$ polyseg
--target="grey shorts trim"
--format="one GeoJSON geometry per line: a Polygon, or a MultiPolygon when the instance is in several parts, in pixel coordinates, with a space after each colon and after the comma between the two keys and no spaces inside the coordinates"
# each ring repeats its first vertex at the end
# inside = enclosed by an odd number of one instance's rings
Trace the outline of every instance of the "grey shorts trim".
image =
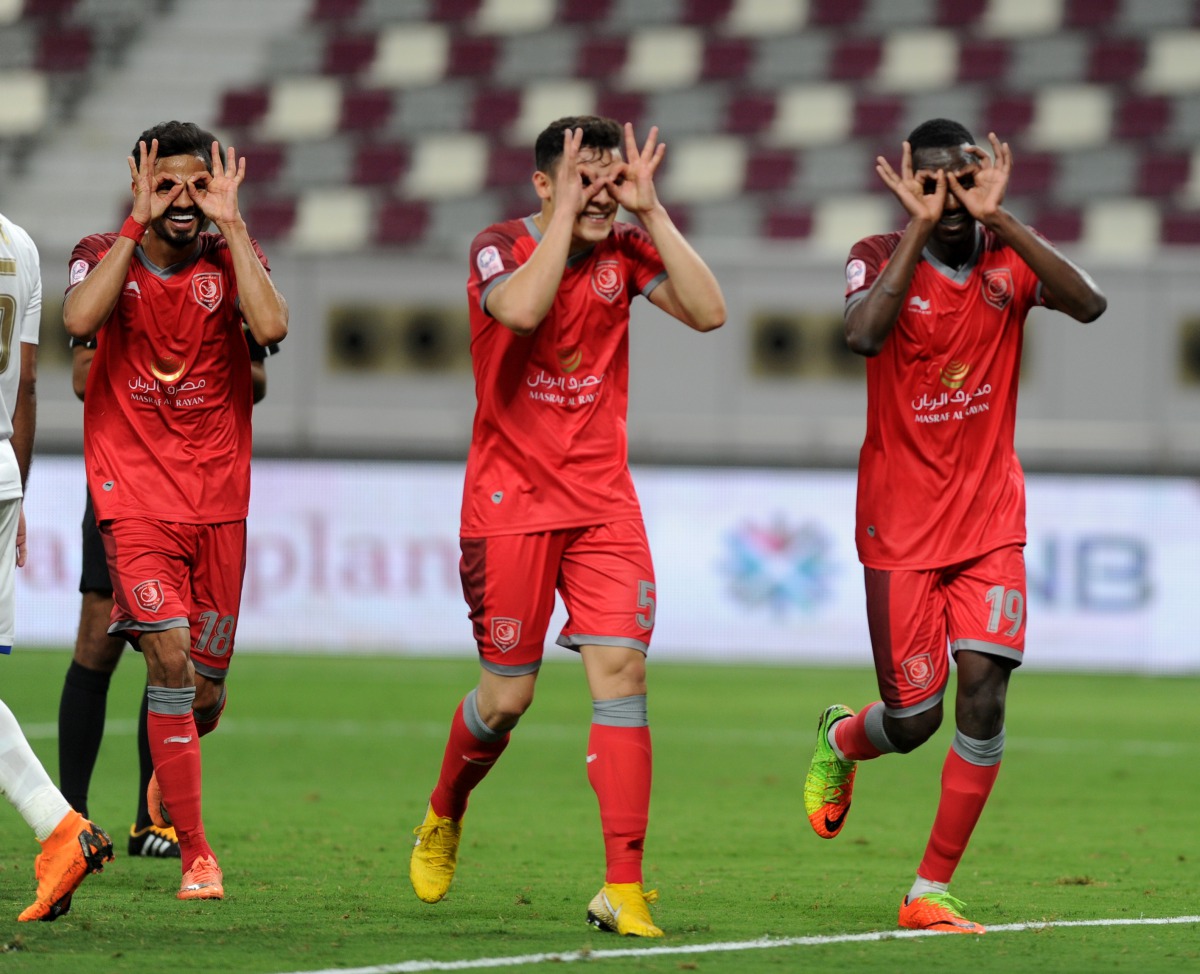
{"type": "Polygon", "coordinates": [[[220,682],[226,680],[228,673],[228,667],[224,668],[219,668],[210,666],[193,658],[193,665],[196,673],[201,675],[214,682],[220,682]]]}
{"type": "Polygon", "coordinates": [[[569,636],[560,634],[556,640],[557,645],[576,651],[581,647],[589,645],[606,646],[617,646],[633,649],[640,652],[644,655],[648,655],[649,644],[643,641],[625,637],[603,636],[584,634],[576,634],[569,636]]]}
{"type": "Polygon", "coordinates": [[[899,719],[914,716],[926,712],[939,704],[943,699],[946,687],[942,687],[933,695],[925,700],[906,708],[895,709],[884,704],[884,711],[887,716],[899,719]]]}
{"type": "Polygon", "coordinates": [[[999,657],[1015,661],[1018,666],[1023,662],[1024,657],[1023,653],[1008,646],[983,640],[973,639],[959,639],[950,644],[951,653],[956,655],[959,650],[966,650],[999,657]]]}
{"type": "Polygon", "coordinates": [[[541,665],[541,660],[525,664],[510,666],[503,666],[487,660],[481,653],[479,658],[481,667],[488,672],[501,676],[510,677],[517,677],[537,673],[541,665]]]}
{"type": "Polygon", "coordinates": [[[120,619],[110,625],[107,631],[109,635],[119,636],[126,632],[138,633],[145,632],[161,632],[176,628],[190,628],[190,623],[186,617],[176,617],[155,622],[139,622],[127,619],[120,619]]]}

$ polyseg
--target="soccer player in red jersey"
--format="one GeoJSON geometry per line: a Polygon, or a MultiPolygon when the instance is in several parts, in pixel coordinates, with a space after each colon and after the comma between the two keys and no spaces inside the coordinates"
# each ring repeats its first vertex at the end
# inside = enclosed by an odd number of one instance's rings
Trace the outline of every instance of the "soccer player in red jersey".
{"type": "Polygon", "coordinates": [[[481,663],[479,684],[464,698],[453,718],[440,774],[410,860],[410,879],[421,900],[438,902],[451,886],[468,795],[498,760],[514,727],[531,703],[557,589],[570,616],[556,641],[580,654],[594,705],[586,771],[599,802],[607,865],[604,885],[588,907],[588,921],[601,929],[631,935],[661,937],[646,906],[656,895],[643,890],[642,860],[651,782],[651,750],[646,701],[646,659],[655,617],[655,575],[627,460],[628,336],[630,303],[637,294],[699,332],[723,325],[726,306],[717,280],[672,222],[656,194],[654,177],[665,151],[654,128],[640,149],[630,125],[585,115],[555,120],[536,139],[533,184],[542,205],[539,213],[488,227],[471,244],[468,285],[477,404],[462,503],[460,569],[481,663]],[[615,222],[619,205],[638,218],[642,227],[615,222]]]}
{"type": "Polygon", "coordinates": [[[249,235],[238,206],[238,189],[245,177],[245,163],[230,146],[223,157],[214,136],[191,123],[167,122],[143,132],[128,160],[132,182],[133,210],[120,231],[84,237],[73,251],[63,315],[67,332],[76,340],[100,337],[88,376],[84,410],[85,468],[113,584],[114,606],[109,632],[123,634],[144,656],[148,673],[148,731],[155,772],[149,791],[149,808],[158,826],[173,825],[179,838],[183,876],[179,899],[217,899],[223,896],[223,877],[202,823],[200,737],[216,728],[225,700],[225,681],[233,649],[245,561],[245,520],[249,504],[252,394],[250,361],[242,323],[260,346],[282,341],[287,332],[288,306],[271,281],[266,258],[249,235]],[[203,232],[210,220],[219,233],[203,232]]]}
{"type": "Polygon", "coordinates": [[[1093,321],[1104,312],[1107,300],[1088,276],[1002,206],[1014,161],[1009,146],[990,133],[991,157],[959,123],[936,118],[917,127],[904,144],[899,174],[880,156],[875,170],[910,215],[904,231],[866,238],[852,247],[846,269],[845,331],[850,348],[867,357],[867,428],[859,465],[856,542],[864,567],[868,621],[881,699],[856,713],[841,705],[830,706],[819,720],[817,745],[805,784],[805,807],[814,830],[825,839],[839,835],[849,810],[857,762],[893,752],[907,753],[930,739],[941,722],[951,654],[957,666],[956,733],[942,771],[940,800],[925,853],[898,915],[901,927],[980,934],[985,928],[963,916],[964,906],[947,889],[996,778],[1004,747],[1004,711],[1009,674],[1023,659],[1026,612],[1024,479],[1014,448],[1014,429],[1024,322],[1032,306],[1056,309],[1083,323],[1093,321]]]}
{"type": "MultiPolygon", "coordinates": [[[[112,675],[121,659],[126,642],[123,634],[109,634],[113,605],[113,591],[104,548],[89,493],[81,525],[82,548],[80,585],[81,607],[73,658],[66,674],[58,714],[59,781],[65,797],[85,818],[88,814],[88,791],[104,733],[107,697],[112,675]]],[[[173,827],[154,824],[146,797],[153,771],[148,732],[148,687],[139,709],[137,738],[139,773],[135,821],[131,827],[127,847],[129,855],[162,859],[180,858],[179,842],[173,827]]],[[[95,338],[85,341],[72,339],[72,386],[77,398],[84,401],[87,378],[97,344],[95,338]]],[[[265,397],[267,385],[265,360],[277,347],[262,348],[246,334],[251,361],[251,379],[255,404],[265,397]]]]}

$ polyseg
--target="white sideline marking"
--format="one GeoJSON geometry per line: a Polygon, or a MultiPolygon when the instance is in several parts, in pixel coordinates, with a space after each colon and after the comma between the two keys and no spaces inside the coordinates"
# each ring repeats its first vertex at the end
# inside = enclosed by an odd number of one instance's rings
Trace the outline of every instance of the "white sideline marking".
{"type": "MultiPolygon", "coordinates": [[[[355,968],[338,968],[296,972],[289,974],[422,974],[426,972],[453,971],[509,967],[521,965],[695,954],[880,941],[923,937],[962,936],[957,934],[912,930],[890,930],[856,934],[783,938],[765,937],[750,941],[707,943],[689,945],[577,951],[450,961],[417,960],[355,968]]],[[[988,933],[1015,932],[1056,928],[1181,924],[1200,923],[1200,915],[1177,917],[1031,922],[988,926],[988,933]]]]}

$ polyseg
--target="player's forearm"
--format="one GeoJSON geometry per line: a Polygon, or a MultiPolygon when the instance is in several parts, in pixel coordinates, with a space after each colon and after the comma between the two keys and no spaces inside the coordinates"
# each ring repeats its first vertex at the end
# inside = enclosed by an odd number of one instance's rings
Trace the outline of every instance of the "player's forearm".
{"type": "Polygon", "coordinates": [[[126,237],[118,237],[109,251],[87,275],[68,292],[63,304],[63,319],[66,330],[72,337],[85,340],[93,337],[111,314],[116,305],[125,282],[136,245],[132,240],[126,237]]]}
{"type": "Polygon", "coordinates": [[[932,224],[927,221],[912,219],[908,225],[894,253],[865,296],[846,311],[844,325],[847,344],[855,353],[871,358],[880,353],[903,308],[905,299],[922,252],[932,230],[932,224]]]}
{"type": "Polygon", "coordinates": [[[1005,210],[1001,209],[987,225],[1023,258],[1042,284],[1050,305],[1081,322],[1094,322],[1107,308],[1107,299],[1087,273],[1070,261],[1056,249],[1005,210]]]}
{"type": "Polygon", "coordinates": [[[652,240],[662,260],[672,287],[673,295],[679,306],[678,317],[695,330],[705,332],[719,328],[725,323],[727,312],[724,296],[715,275],[674,224],[665,208],[660,205],[640,216],[641,222],[652,240]]]}
{"type": "Polygon", "coordinates": [[[244,223],[240,219],[233,223],[218,226],[228,245],[232,257],[234,273],[237,283],[240,311],[252,336],[258,344],[265,346],[278,343],[286,337],[288,331],[289,313],[286,301],[274,286],[269,274],[256,253],[244,223]]]}
{"type": "Polygon", "coordinates": [[[574,216],[564,212],[553,215],[541,240],[528,260],[491,291],[486,298],[486,313],[517,334],[528,335],[535,331],[548,314],[558,292],[569,255],[574,216]]]}
{"type": "Polygon", "coordinates": [[[21,483],[24,490],[31,464],[36,428],[36,345],[22,342],[21,346],[22,368],[12,420],[13,432],[10,441],[16,457],[21,483]]]}

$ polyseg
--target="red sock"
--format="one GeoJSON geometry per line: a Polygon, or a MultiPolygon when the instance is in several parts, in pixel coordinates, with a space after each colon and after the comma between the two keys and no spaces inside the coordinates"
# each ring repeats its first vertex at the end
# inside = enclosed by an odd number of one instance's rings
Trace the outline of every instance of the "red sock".
{"type": "Polygon", "coordinates": [[[644,841],[647,827],[652,773],[652,745],[648,726],[619,727],[592,723],[588,746],[588,779],[598,798],[607,865],[606,883],[641,883],[644,841]]]}
{"type": "Polygon", "coordinates": [[[874,707],[882,706],[882,702],[875,702],[865,707],[852,717],[843,719],[835,723],[833,735],[837,745],[847,759],[858,761],[876,758],[883,753],[868,738],[865,727],[866,716],[874,707]]]}
{"type": "Polygon", "coordinates": [[[936,882],[949,883],[960,860],[991,791],[999,771],[999,764],[984,766],[970,764],[951,748],[943,767],[941,782],[941,795],[930,838],[918,871],[919,877],[936,882]]]}
{"type": "Polygon", "coordinates": [[[466,810],[470,793],[489,772],[508,744],[510,737],[507,733],[497,741],[480,741],[468,728],[463,717],[463,705],[460,701],[452,721],[439,778],[430,800],[435,814],[460,821],[466,810]]]}
{"type": "Polygon", "coordinates": [[[214,855],[206,840],[201,813],[201,756],[199,738],[192,713],[169,715],[150,711],[147,716],[147,730],[156,777],[180,843],[183,872],[187,871],[197,857],[214,855]]]}

